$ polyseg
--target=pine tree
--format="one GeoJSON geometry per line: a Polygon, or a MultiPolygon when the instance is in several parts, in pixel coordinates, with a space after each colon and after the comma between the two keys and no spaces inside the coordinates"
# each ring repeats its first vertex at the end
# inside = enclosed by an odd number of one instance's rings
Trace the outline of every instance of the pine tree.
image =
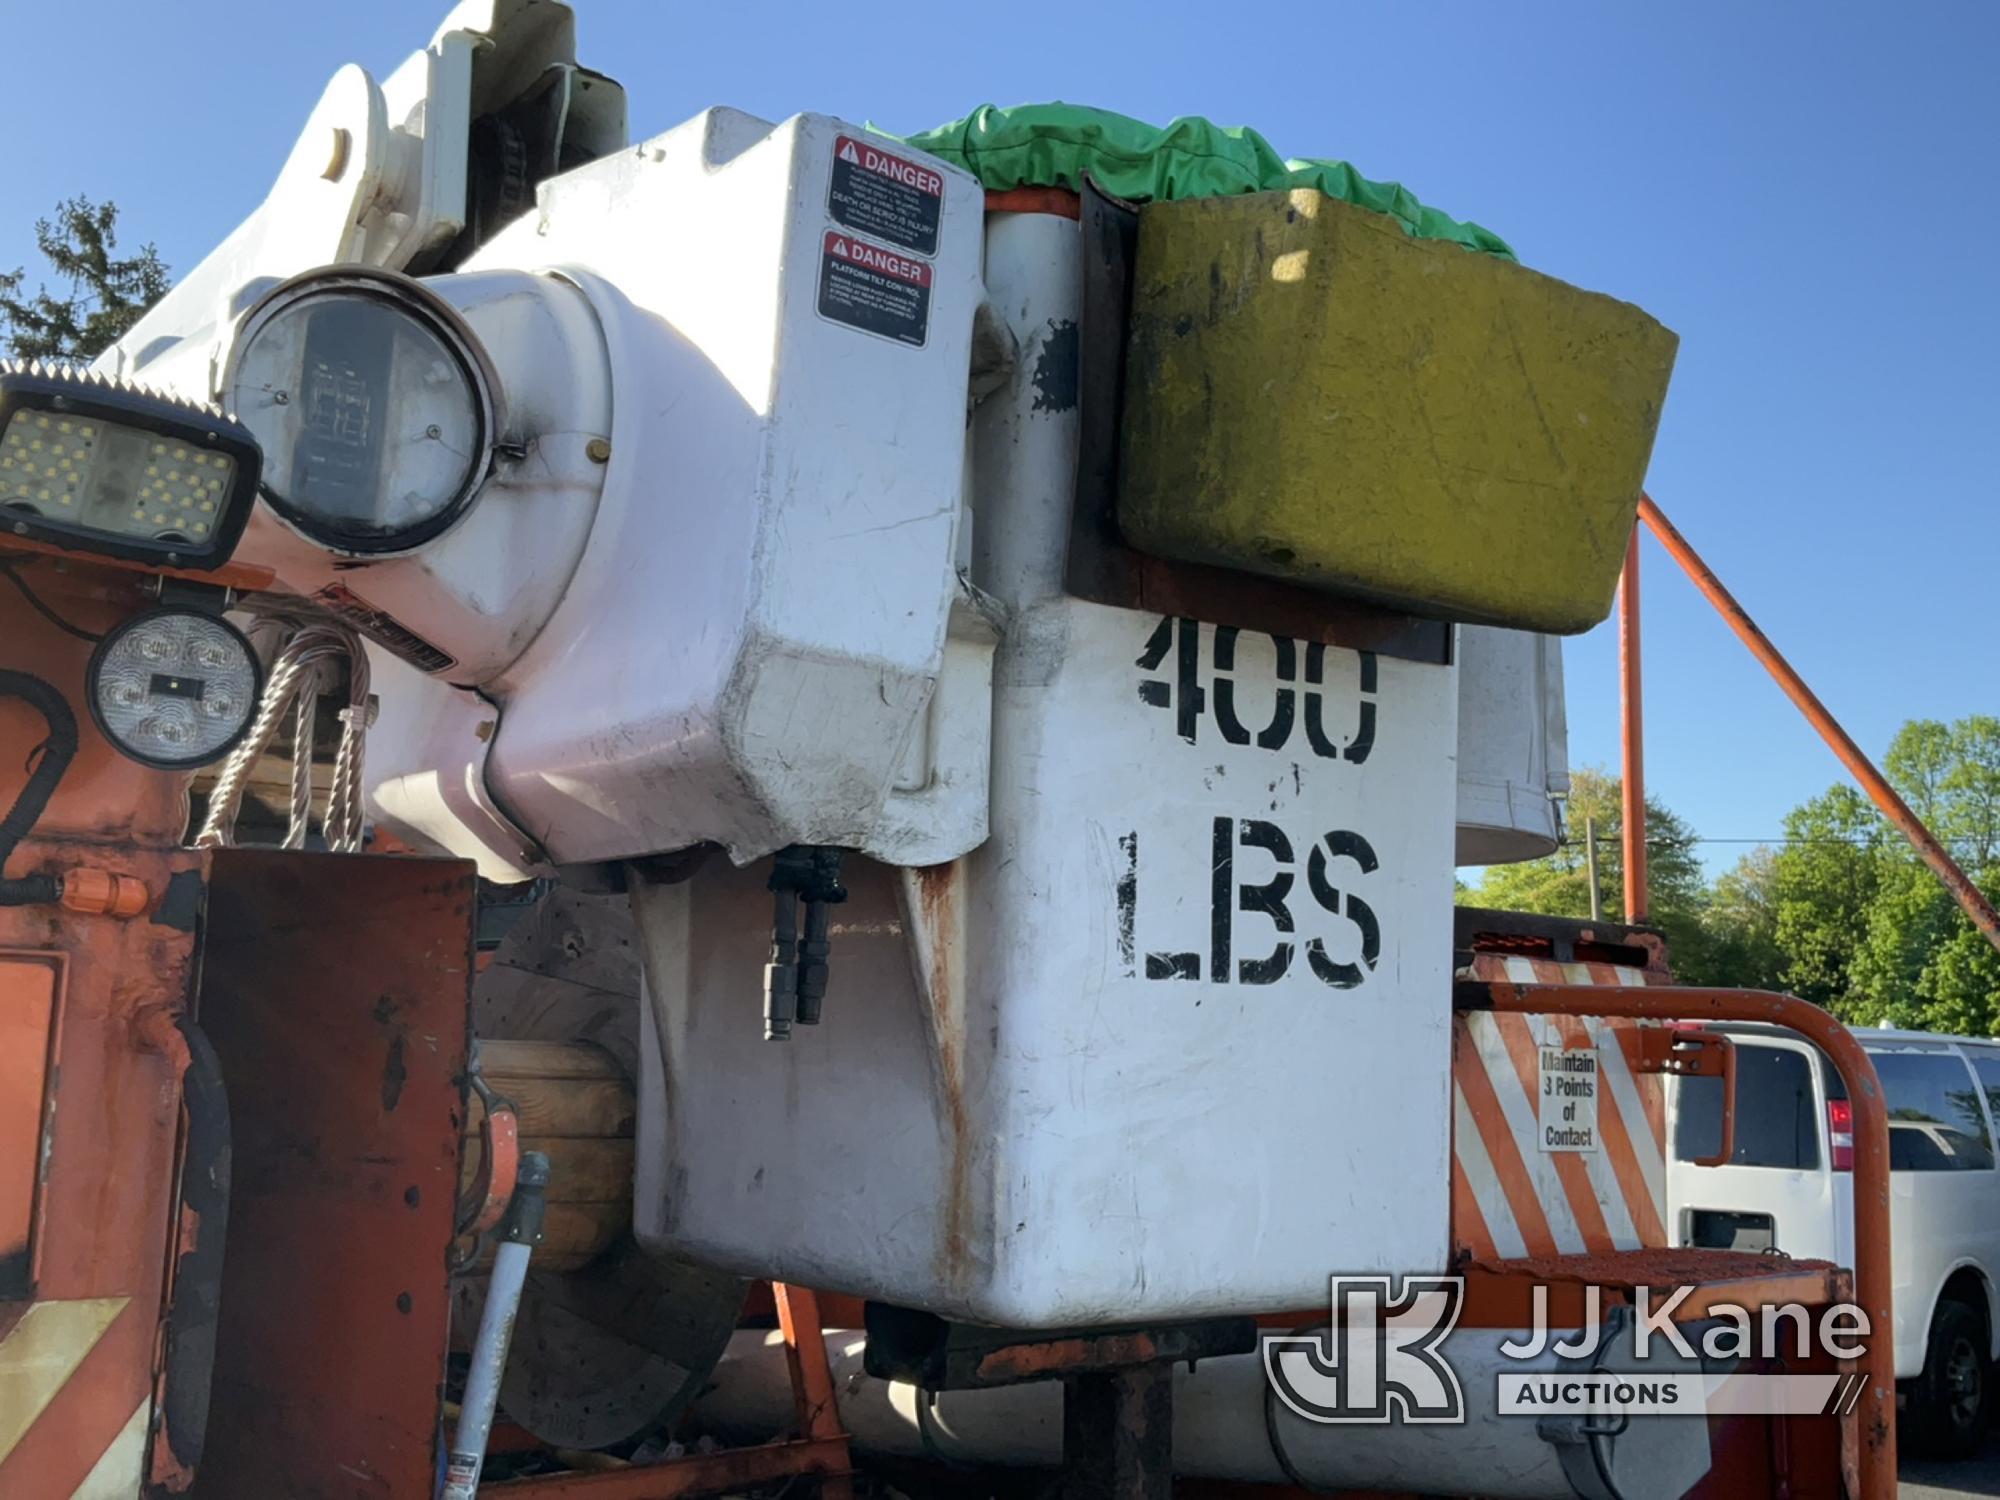
{"type": "Polygon", "coordinates": [[[36,222],[36,243],[53,272],[57,291],[42,283],[32,296],[25,293],[26,270],[0,274],[0,331],[13,358],[85,363],[116,341],[168,290],[169,271],[150,242],[128,259],[116,256],[117,207],[109,201],[99,205],[80,195],[59,204],[54,217],[36,222]]]}

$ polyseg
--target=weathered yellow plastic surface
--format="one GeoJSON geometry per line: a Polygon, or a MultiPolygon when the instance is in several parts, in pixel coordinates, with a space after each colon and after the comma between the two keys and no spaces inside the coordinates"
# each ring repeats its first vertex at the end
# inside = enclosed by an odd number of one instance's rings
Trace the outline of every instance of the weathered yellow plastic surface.
{"type": "Polygon", "coordinates": [[[1234,567],[1436,616],[1559,633],[1584,631],[1608,615],[1674,359],[1678,337],[1638,308],[1457,245],[1411,238],[1389,219],[1313,192],[1275,192],[1154,204],[1142,210],[1127,371],[1118,522],[1133,545],[1166,558],[1234,567]]]}

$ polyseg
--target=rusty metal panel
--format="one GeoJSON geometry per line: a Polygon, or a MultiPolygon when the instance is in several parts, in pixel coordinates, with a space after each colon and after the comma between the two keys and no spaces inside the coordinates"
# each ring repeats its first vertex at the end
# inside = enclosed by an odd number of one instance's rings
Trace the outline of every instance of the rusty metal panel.
{"type": "Polygon", "coordinates": [[[27,1296],[33,1284],[31,1236],[38,1178],[51,1037],[53,1031],[60,960],[52,955],[0,956],[0,1299],[27,1296]]]}
{"type": "Polygon", "coordinates": [[[10,869],[63,872],[102,869],[143,883],[153,901],[149,911],[131,920],[81,915],[53,905],[0,908],[0,948],[60,963],[43,1106],[22,1142],[11,1122],[1,1151],[37,1153],[39,1172],[31,1259],[32,1301],[0,1302],[0,1495],[69,1495],[94,1474],[138,1475],[145,1458],[159,1350],[159,1318],[175,1223],[173,1209],[183,1052],[174,1026],[189,991],[204,855],[151,853],[121,841],[43,841],[25,840],[10,869]]]}
{"type": "Polygon", "coordinates": [[[202,1023],[222,1060],[234,1126],[235,1166],[207,1450],[195,1493],[205,1500],[427,1500],[434,1490],[449,1305],[447,1270],[463,1118],[474,913],[473,867],[444,861],[226,850],[214,855],[200,1007],[202,1023]]]}
{"type": "MultiPolygon", "coordinates": [[[[67,699],[77,724],[77,747],[28,836],[7,862],[6,874],[60,876],[74,896],[94,885],[144,890],[144,903],[126,916],[58,904],[0,907],[0,949],[53,975],[53,983],[10,972],[0,1022],[0,1151],[10,1180],[0,1191],[8,1263],[0,1297],[0,1496],[133,1493],[149,1473],[162,1495],[185,1488],[154,1406],[156,1389],[176,1397],[182,1389],[163,1368],[162,1312],[177,1246],[200,1234],[200,1213],[176,1201],[187,1046],[182,1026],[192,983],[206,856],[176,847],[188,817],[183,779],[144,768],[114,751],[81,707],[91,640],[63,632],[16,590],[0,589],[0,667],[28,674],[67,699]],[[32,1219],[28,1244],[19,1244],[24,1164],[32,1219]]],[[[102,631],[149,603],[142,574],[108,571],[68,556],[19,562],[41,600],[79,630],[102,631]]],[[[48,753],[51,726],[28,701],[0,700],[0,766],[23,767],[48,753]]]]}

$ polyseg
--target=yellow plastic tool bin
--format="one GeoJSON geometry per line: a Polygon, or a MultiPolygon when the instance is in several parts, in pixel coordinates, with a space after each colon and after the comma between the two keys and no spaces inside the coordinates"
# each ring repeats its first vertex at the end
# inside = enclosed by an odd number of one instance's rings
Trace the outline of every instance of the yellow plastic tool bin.
{"type": "Polygon", "coordinates": [[[1562,634],[1586,631],[1609,614],[1673,363],[1678,337],[1637,307],[1452,243],[1412,238],[1392,219],[1312,191],[1292,190],[1154,203],[1141,212],[1127,368],[1117,521],[1131,544],[1165,558],[1236,568],[1436,617],[1562,634]]]}

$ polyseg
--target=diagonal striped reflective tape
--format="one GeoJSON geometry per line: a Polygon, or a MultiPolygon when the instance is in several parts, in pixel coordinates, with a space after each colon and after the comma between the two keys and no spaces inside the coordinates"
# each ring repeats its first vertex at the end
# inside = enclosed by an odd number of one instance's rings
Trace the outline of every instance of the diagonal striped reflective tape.
{"type": "MultiPolygon", "coordinates": [[[[1508,1254],[1600,1253],[1665,1245],[1663,1087],[1660,1078],[1635,1074],[1638,1024],[1597,1019],[1472,1012],[1454,1017],[1454,1153],[1452,1195],[1456,1245],[1508,1258],[1508,1254]],[[1596,1148],[1579,1153],[1541,1150],[1539,1055],[1543,1047],[1593,1051],[1599,1061],[1596,1148]]],[[[1519,984],[1644,984],[1648,976],[1628,966],[1484,953],[1474,955],[1471,977],[1519,984]]]]}
{"type": "Polygon", "coordinates": [[[85,1300],[40,1302],[30,1306],[0,1342],[0,1463],[4,1463],[130,1300],[120,1296],[85,1300]]]}
{"type": "Polygon", "coordinates": [[[143,1399],[84,1480],[71,1494],[70,1500],[137,1500],[143,1481],[152,1402],[150,1396],[143,1399]]]}

